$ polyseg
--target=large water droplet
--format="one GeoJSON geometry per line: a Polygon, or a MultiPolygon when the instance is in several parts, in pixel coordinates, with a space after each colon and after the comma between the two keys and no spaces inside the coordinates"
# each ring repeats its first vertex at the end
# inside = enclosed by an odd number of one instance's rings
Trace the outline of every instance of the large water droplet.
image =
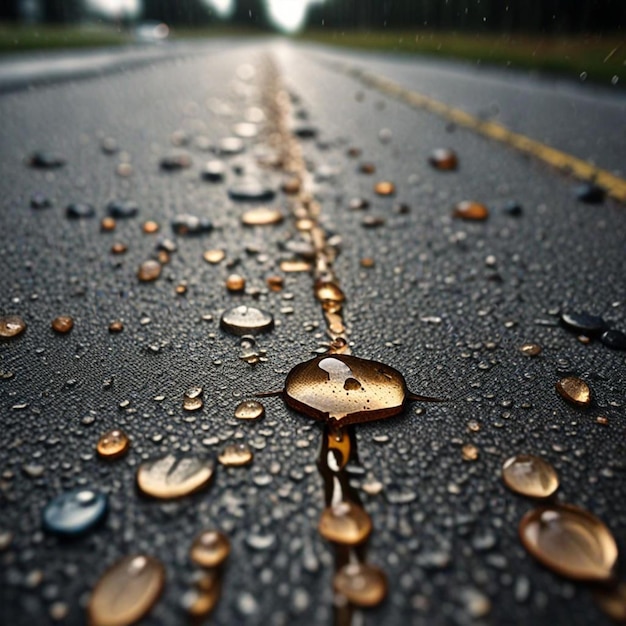
{"type": "Polygon", "coordinates": [[[43,511],[43,525],[45,530],[52,533],[70,536],[81,534],[90,529],[103,519],[108,509],[108,500],[105,494],[89,489],[79,489],[64,493],[56,497],[47,504],[43,511]]]}
{"type": "Polygon", "coordinates": [[[128,450],[130,445],[130,441],[126,433],[119,429],[114,429],[103,434],[98,441],[96,448],[97,452],[101,458],[109,460],[117,459],[125,454],[128,450]]]}
{"type": "Polygon", "coordinates": [[[369,607],[378,605],[385,597],[387,593],[387,580],[385,574],[380,569],[366,563],[349,563],[340,569],[334,578],[333,584],[336,591],[347,598],[350,602],[358,606],[369,607]]]}
{"type": "Polygon", "coordinates": [[[502,466],[502,477],[506,485],[513,491],[522,495],[535,498],[548,498],[559,488],[559,478],[554,468],[541,458],[533,455],[519,454],[507,459],[502,466]]]}
{"type": "Polygon", "coordinates": [[[146,615],[157,601],[163,589],[165,581],[165,569],[159,561],[147,555],[134,555],[122,558],[105,571],[94,588],[89,601],[88,608],[89,625],[94,626],[130,626],[146,615]]]}
{"type": "Polygon", "coordinates": [[[607,329],[607,325],[602,317],[583,312],[563,312],[560,317],[560,321],[565,327],[578,333],[582,333],[588,336],[593,336],[598,335],[607,329]]]}
{"type": "Polygon", "coordinates": [[[244,213],[241,218],[242,224],[249,226],[257,226],[274,225],[283,221],[284,217],[280,210],[273,208],[262,207],[260,208],[252,209],[244,213]]]}
{"type": "Polygon", "coordinates": [[[355,503],[343,501],[326,508],[321,515],[318,527],[320,534],[329,541],[345,545],[357,545],[365,541],[370,535],[372,528],[371,519],[364,509],[355,503]]]}
{"type": "Polygon", "coordinates": [[[265,408],[260,402],[253,400],[247,400],[240,403],[235,409],[234,415],[237,419],[254,421],[262,419],[265,413],[265,408]]]}
{"type": "Polygon", "coordinates": [[[566,401],[577,406],[585,407],[589,405],[591,401],[591,390],[587,383],[577,377],[572,376],[560,379],[556,384],[556,390],[566,401]]]}
{"type": "Polygon", "coordinates": [[[230,542],[227,536],[222,532],[215,530],[205,530],[196,536],[190,550],[190,556],[192,561],[198,565],[205,568],[214,568],[220,566],[228,556],[230,552],[230,542]]]}
{"type": "Polygon", "coordinates": [[[519,529],[520,537],[525,548],[538,560],[547,567],[566,577],[578,580],[588,580],[603,581],[611,578],[618,554],[617,546],[611,533],[602,521],[586,510],[570,505],[555,505],[541,507],[527,513],[521,521],[519,529]]]}
{"type": "Polygon", "coordinates": [[[10,315],[8,316],[0,317],[0,337],[5,338],[12,338],[17,336],[24,332],[26,328],[26,324],[21,317],[14,315],[10,315]]]}
{"type": "Polygon", "coordinates": [[[270,313],[257,308],[242,305],[226,310],[222,315],[220,321],[221,328],[227,332],[239,336],[250,334],[256,334],[269,331],[274,327],[274,318],[270,313]]]}
{"type": "Polygon", "coordinates": [[[342,425],[363,422],[391,417],[401,412],[407,397],[407,390],[404,378],[397,370],[381,363],[347,355],[333,355],[332,357],[321,356],[295,366],[289,373],[286,380],[284,396],[287,404],[296,410],[314,418],[338,422],[342,425]]]}
{"type": "Polygon", "coordinates": [[[178,457],[170,454],[164,457],[142,463],[139,467],[137,473],[137,485],[144,494],[160,499],[172,499],[182,497],[192,493],[202,488],[208,484],[213,474],[213,462],[196,457],[178,457]]]}
{"type": "Polygon", "coordinates": [[[68,316],[59,316],[52,320],[51,325],[52,329],[58,333],[63,334],[69,333],[72,329],[74,325],[74,321],[72,317],[68,316]]]}

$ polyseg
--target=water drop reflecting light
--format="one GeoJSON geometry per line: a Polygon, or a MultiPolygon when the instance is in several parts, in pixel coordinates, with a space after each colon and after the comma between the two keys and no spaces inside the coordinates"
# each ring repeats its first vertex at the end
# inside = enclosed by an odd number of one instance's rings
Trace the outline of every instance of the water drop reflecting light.
{"type": "Polygon", "coordinates": [[[541,458],[533,455],[519,454],[507,459],[502,466],[502,478],[508,488],[521,495],[541,499],[550,497],[559,487],[559,478],[554,468],[541,458]]]}

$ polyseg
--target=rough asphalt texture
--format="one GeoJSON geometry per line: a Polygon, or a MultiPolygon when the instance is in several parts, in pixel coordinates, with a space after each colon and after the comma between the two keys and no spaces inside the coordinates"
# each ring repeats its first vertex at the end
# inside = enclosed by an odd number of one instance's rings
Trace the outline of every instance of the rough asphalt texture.
{"type": "MultiPolygon", "coordinates": [[[[532,503],[507,491],[498,477],[502,461],[516,452],[541,454],[559,470],[562,500],[588,508],[610,526],[623,553],[626,546],[625,358],[596,341],[586,346],[557,324],[556,311],[568,308],[601,314],[616,328],[626,329],[624,278],[625,207],[611,201],[591,207],[573,199],[574,182],[508,149],[399,104],[321,65],[319,52],[278,44],[270,46],[225,44],[203,56],[168,61],[118,74],[8,94],[0,97],[1,314],[20,314],[29,326],[23,337],[0,345],[1,369],[15,376],[0,382],[1,439],[0,530],[13,532],[13,542],[0,556],[0,623],[13,625],[49,623],[49,607],[58,600],[70,606],[66,624],[83,624],[88,594],[104,569],[120,556],[142,551],[162,559],[167,569],[167,590],[144,624],[183,624],[181,601],[194,572],[187,551],[198,530],[214,526],[227,532],[233,544],[221,600],[212,619],[217,624],[328,624],[332,614],[333,552],[315,530],[323,504],[323,485],[315,464],[322,426],[287,409],[279,399],[267,399],[265,421],[244,425],[233,418],[235,404],[259,391],[281,389],[286,373],[324,341],[324,326],[308,274],[287,275],[284,293],[232,296],[222,284],[233,270],[261,289],[286,253],[279,247],[294,230],[290,222],[266,229],[242,229],[238,216],[249,206],[228,200],[227,185],[202,182],[198,171],[211,155],[191,146],[193,168],[171,173],[159,170],[159,158],[173,151],[168,137],[179,128],[218,142],[259,98],[261,71],[250,84],[236,78],[237,67],[272,53],[298,103],[293,107],[320,130],[317,140],[302,142],[312,169],[327,165],[315,182],[327,229],[344,239],[336,270],[347,298],[346,316],[355,355],[382,361],[403,372],[414,393],[450,398],[446,404],[407,407],[406,415],[357,429],[361,472],[354,473],[356,486],[375,478],[385,485],[380,495],[361,495],[374,524],[367,560],[384,568],[391,584],[387,602],[363,614],[365,624],[604,624],[587,587],[566,581],[535,563],[519,544],[516,525],[532,503]],[[215,456],[227,441],[245,439],[256,451],[251,468],[218,468],[211,489],[174,503],[150,502],[136,494],[133,477],[140,461],[174,451],[215,456]],[[83,485],[103,489],[110,494],[111,510],[104,526],[75,541],[62,541],[41,531],[41,509],[57,493],[83,485]],[[251,367],[239,359],[239,339],[219,331],[219,313],[237,303],[257,303],[276,315],[277,328],[258,340],[269,360],[251,367]],[[210,216],[218,227],[210,236],[177,237],[178,249],[156,283],[139,284],[135,275],[176,213],[210,216]],[[66,220],[65,205],[82,200],[95,204],[100,218],[112,198],[134,198],[141,207],[139,217],[119,222],[115,233],[100,233],[99,219],[66,220]],[[553,388],[564,374],[578,374],[591,384],[595,402],[585,411],[566,405],[553,388]],[[96,457],[94,447],[100,433],[121,426],[133,439],[126,458],[107,464],[96,457]],[[492,211],[487,223],[452,221],[451,205],[466,198],[485,202],[492,211]],[[26,168],[22,159],[37,148],[61,152],[69,163],[52,173],[26,168]],[[130,156],[134,172],[128,180],[114,174],[119,157],[102,154],[98,137],[112,136],[130,156]],[[451,145],[459,153],[460,171],[440,174],[426,163],[431,149],[451,145]],[[183,391],[198,384],[205,388],[205,408],[195,415],[181,411],[183,391]],[[202,251],[223,246],[235,268],[205,264],[202,251]],[[69,336],[54,335],[49,321],[64,313],[77,321],[69,336]],[[387,178],[399,188],[395,199],[375,198],[372,184],[387,178]],[[51,209],[30,209],[30,196],[39,191],[55,200],[51,209]],[[526,359],[517,348],[529,340],[543,345],[542,355],[526,359]],[[364,229],[359,222],[367,212],[387,219],[379,229],[364,229]],[[523,203],[523,216],[514,219],[500,210],[511,199],[523,203]],[[159,236],[141,233],[143,219],[156,219],[163,227],[159,236]],[[478,461],[463,461],[460,447],[467,442],[479,447],[478,461]],[[361,196],[373,202],[368,211],[349,211],[348,200],[361,196]],[[483,595],[491,601],[491,611],[478,620],[471,617],[483,595]],[[357,173],[360,160],[376,163],[374,176],[357,173]],[[129,245],[123,257],[108,253],[115,240],[129,245]],[[108,323],[124,319],[125,332],[110,336],[108,323]],[[229,104],[231,116],[215,114],[216,101],[229,104]],[[359,161],[345,156],[351,145],[364,150],[359,161]],[[378,135],[383,127],[392,130],[392,141],[382,144],[378,135]],[[182,279],[190,284],[186,297],[173,292],[182,279]],[[23,467],[43,466],[42,476],[32,478],[23,467]],[[373,256],[377,266],[363,270],[359,260],[373,256]],[[411,206],[407,215],[392,209],[398,201],[411,206]],[[482,423],[478,434],[467,431],[470,419],[482,423]],[[595,422],[598,415],[608,416],[608,427],[595,422]],[[245,250],[257,246],[266,257],[245,250]]],[[[590,136],[611,142],[612,130],[599,125],[590,136]]],[[[247,154],[228,161],[251,168],[253,141],[247,154]]],[[[624,163],[623,141],[610,144],[624,163]]]]}

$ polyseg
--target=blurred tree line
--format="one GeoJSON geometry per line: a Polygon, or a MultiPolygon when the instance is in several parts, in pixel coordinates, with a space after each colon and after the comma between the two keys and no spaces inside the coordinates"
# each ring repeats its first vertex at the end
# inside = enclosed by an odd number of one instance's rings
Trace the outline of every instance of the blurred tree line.
{"type": "MultiPolygon", "coordinates": [[[[322,4],[313,4],[309,7],[307,26],[313,28],[375,30],[385,28],[485,32],[571,33],[590,32],[610,32],[626,28],[626,0],[327,0],[322,4]]],[[[25,11],[35,9],[37,21],[59,23],[79,21],[90,13],[87,0],[0,0],[0,20],[17,20],[25,17],[25,11]]],[[[217,18],[206,0],[142,0],[141,19],[163,21],[171,25],[204,26],[217,18]]],[[[236,25],[269,28],[265,7],[265,0],[235,0],[235,8],[230,21],[236,25]]]]}

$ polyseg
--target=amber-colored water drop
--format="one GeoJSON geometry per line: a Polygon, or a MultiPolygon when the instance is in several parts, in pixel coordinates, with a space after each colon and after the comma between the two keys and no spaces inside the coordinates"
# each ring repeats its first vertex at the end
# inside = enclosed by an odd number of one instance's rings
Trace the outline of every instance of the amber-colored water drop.
{"type": "Polygon", "coordinates": [[[148,282],[153,281],[159,278],[162,269],[161,265],[158,261],[152,260],[148,260],[140,265],[137,275],[139,280],[143,282],[148,282]]]}
{"type": "Polygon", "coordinates": [[[289,373],[286,380],[284,396],[286,403],[296,410],[318,419],[334,421],[343,425],[368,421],[390,417],[401,412],[407,397],[407,390],[404,378],[397,370],[381,363],[347,355],[319,356],[296,366],[289,373]],[[352,384],[351,380],[357,381],[358,385],[352,384]]]}
{"type": "Polygon", "coordinates": [[[196,536],[190,550],[190,557],[193,562],[202,567],[207,568],[214,568],[220,566],[228,556],[230,552],[230,542],[227,536],[222,532],[215,530],[205,530],[196,536]]]}
{"type": "Polygon", "coordinates": [[[126,245],[120,242],[117,242],[112,245],[111,249],[111,253],[117,255],[126,253],[127,249],[126,245]]]}
{"type": "Polygon", "coordinates": [[[231,292],[240,292],[245,289],[246,281],[244,277],[240,275],[236,274],[232,274],[227,277],[226,283],[226,288],[231,292]]]}
{"type": "Polygon", "coordinates": [[[282,183],[281,188],[283,192],[288,195],[295,195],[299,193],[301,188],[301,182],[299,178],[294,176],[287,179],[282,183]]]}
{"type": "Polygon", "coordinates": [[[214,609],[220,599],[222,583],[220,577],[214,572],[209,572],[204,574],[198,582],[196,587],[185,594],[183,598],[183,605],[192,621],[192,623],[202,622],[214,609]]]}
{"type": "Polygon", "coordinates": [[[185,392],[183,398],[183,409],[187,411],[196,411],[203,408],[204,404],[202,396],[203,392],[202,387],[192,387],[185,392]]]}
{"type": "Polygon", "coordinates": [[[471,444],[466,444],[461,448],[462,456],[463,460],[468,461],[474,461],[478,459],[479,455],[479,450],[475,445],[471,444]]]}
{"type": "Polygon", "coordinates": [[[375,259],[371,257],[365,257],[361,258],[360,263],[361,267],[368,269],[373,268],[375,265],[375,259]]]}
{"type": "Polygon", "coordinates": [[[124,327],[123,322],[119,321],[120,320],[115,320],[109,324],[109,332],[112,333],[118,333],[123,331],[124,327]]]}
{"type": "Polygon", "coordinates": [[[376,172],[376,166],[372,163],[362,163],[359,168],[360,172],[364,174],[370,175],[376,172]]]}
{"type": "Polygon", "coordinates": [[[89,626],[130,626],[146,615],[157,601],[163,589],[165,581],[165,570],[162,564],[154,558],[146,555],[135,555],[122,558],[105,571],[92,592],[87,609],[89,626]]]}
{"type": "Polygon", "coordinates": [[[589,405],[591,401],[591,390],[587,383],[577,377],[571,377],[561,378],[556,384],[556,389],[560,396],[570,403],[578,406],[585,407],[589,405]]]}
{"type": "Polygon", "coordinates": [[[352,443],[347,430],[340,428],[336,428],[330,427],[328,433],[328,450],[333,452],[339,469],[341,469],[345,467],[350,459],[352,443]]]}
{"type": "Polygon", "coordinates": [[[269,289],[274,292],[280,292],[283,288],[284,284],[284,280],[282,276],[272,275],[267,278],[266,283],[269,289]]]}
{"type": "Polygon", "coordinates": [[[286,273],[305,272],[309,272],[311,269],[311,264],[305,261],[297,260],[285,260],[280,262],[280,270],[286,273]]]}
{"type": "Polygon", "coordinates": [[[521,345],[519,349],[525,355],[531,357],[538,356],[542,352],[542,348],[539,344],[531,343],[526,343],[521,345]]]}
{"type": "Polygon", "coordinates": [[[363,508],[354,503],[344,501],[326,508],[320,518],[318,530],[323,537],[329,541],[345,545],[357,545],[365,541],[370,535],[372,528],[372,523],[370,517],[363,508]]]}
{"type": "Polygon", "coordinates": [[[26,328],[26,324],[21,317],[14,315],[10,315],[8,316],[0,317],[0,338],[12,338],[17,336],[24,332],[26,328]]]}
{"type": "Polygon", "coordinates": [[[283,221],[284,216],[280,210],[273,208],[261,207],[246,211],[242,216],[241,219],[242,224],[248,226],[259,226],[274,225],[283,221]]]}
{"type": "Polygon", "coordinates": [[[172,499],[182,497],[197,491],[208,484],[213,474],[213,462],[196,457],[178,457],[170,454],[161,458],[144,462],[139,467],[137,473],[137,485],[144,494],[160,499],[172,499]]]}
{"type": "Polygon", "coordinates": [[[238,467],[247,465],[251,463],[253,459],[253,455],[252,451],[248,445],[244,443],[228,444],[218,456],[218,460],[222,465],[230,467],[238,467]]]}
{"type": "Polygon", "coordinates": [[[265,412],[265,408],[260,402],[253,400],[246,400],[237,405],[234,414],[237,419],[252,421],[261,420],[264,416],[265,412]]]}
{"type": "Polygon", "coordinates": [[[613,576],[618,553],[617,545],[610,531],[603,522],[586,510],[570,505],[543,506],[527,513],[520,522],[519,533],[523,544],[530,554],[544,565],[563,576],[577,580],[606,581],[613,576]]]}
{"type": "Polygon", "coordinates": [[[613,587],[603,588],[599,588],[595,590],[593,596],[595,601],[602,611],[611,619],[617,623],[622,624],[626,623],[626,582],[622,582],[613,587]]]}
{"type": "Polygon", "coordinates": [[[508,488],[515,492],[528,497],[544,499],[551,496],[559,487],[559,479],[555,470],[551,465],[541,458],[533,455],[519,454],[507,459],[502,466],[502,478],[508,488]]]}
{"type": "Polygon", "coordinates": [[[428,160],[431,166],[432,166],[436,169],[444,171],[449,171],[456,170],[458,166],[458,159],[456,154],[453,150],[446,148],[437,148],[431,154],[428,160]]]}
{"type": "Polygon", "coordinates": [[[396,190],[395,184],[389,181],[381,181],[376,184],[374,188],[374,192],[378,195],[383,196],[391,196],[395,194],[396,190]]]}
{"type": "Polygon", "coordinates": [[[155,221],[151,220],[148,220],[143,223],[142,229],[145,234],[153,234],[157,233],[160,229],[160,225],[155,221]]]}
{"type": "Polygon", "coordinates": [[[217,264],[221,262],[225,257],[225,251],[221,249],[211,249],[213,250],[208,250],[203,253],[203,258],[207,263],[212,264],[217,264]]]}
{"type": "Polygon", "coordinates": [[[100,227],[103,232],[109,232],[115,230],[116,226],[116,222],[114,218],[110,217],[105,217],[101,220],[100,227]]]}
{"type": "Polygon", "coordinates": [[[64,334],[69,333],[72,329],[74,325],[74,321],[72,317],[68,316],[58,316],[51,322],[51,326],[54,331],[60,334],[64,334]]]}
{"type": "Polygon", "coordinates": [[[114,429],[103,434],[100,438],[97,443],[96,449],[100,457],[109,460],[117,459],[125,454],[128,450],[130,446],[130,441],[127,435],[122,430],[114,429]]]}
{"type": "Polygon", "coordinates": [[[480,203],[472,201],[462,201],[455,206],[453,210],[453,217],[470,221],[482,221],[487,219],[489,215],[489,212],[486,206],[480,203]]]}
{"type": "Polygon", "coordinates": [[[387,580],[383,571],[376,567],[365,563],[349,563],[341,568],[334,577],[333,585],[336,591],[347,598],[350,602],[357,606],[372,607],[380,604],[387,594],[387,580]]]}
{"type": "Polygon", "coordinates": [[[345,295],[339,286],[335,282],[317,281],[315,285],[315,294],[318,300],[322,302],[326,301],[337,302],[343,302],[345,299],[345,295]]]}

